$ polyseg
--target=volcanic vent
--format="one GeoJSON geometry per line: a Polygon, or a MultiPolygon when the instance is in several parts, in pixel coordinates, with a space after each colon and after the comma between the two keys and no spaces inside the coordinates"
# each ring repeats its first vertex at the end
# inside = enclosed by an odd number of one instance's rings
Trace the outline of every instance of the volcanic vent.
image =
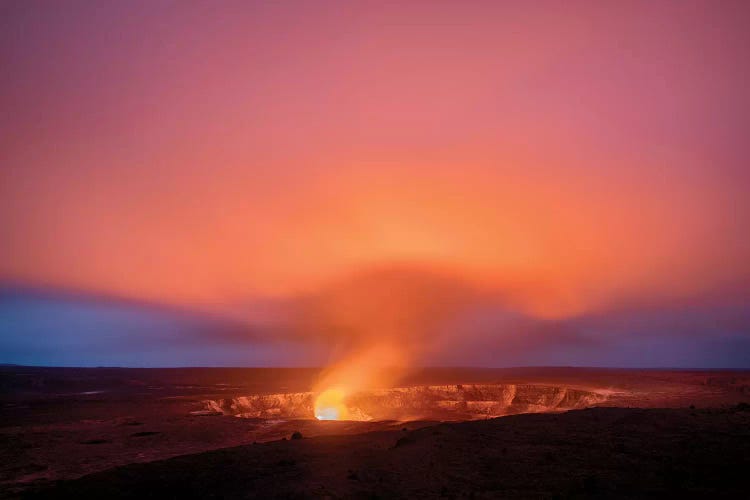
{"type": "MultiPolygon", "coordinates": [[[[419,419],[468,420],[522,413],[554,412],[583,408],[600,404],[608,398],[605,392],[558,386],[522,384],[494,384],[490,385],[436,385],[362,391],[349,395],[345,400],[347,420],[412,420],[419,419]]],[[[206,409],[240,417],[252,418],[297,419],[312,419],[317,414],[314,407],[317,394],[310,392],[277,394],[255,395],[204,401],[206,409]]]]}

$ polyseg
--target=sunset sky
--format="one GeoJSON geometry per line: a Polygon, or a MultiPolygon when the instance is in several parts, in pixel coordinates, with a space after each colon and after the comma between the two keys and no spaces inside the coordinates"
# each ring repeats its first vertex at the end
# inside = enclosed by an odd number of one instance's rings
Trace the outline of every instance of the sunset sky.
{"type": "Polygon", "coordinates": [[[750,367],[750,3],[743,1],[257,1],[92,1],[0,1],[0,362],[33,364],[155,366],[198,365],[319,366],[374,348],[390,363],[492,366],[549,365],[750,367]]]}

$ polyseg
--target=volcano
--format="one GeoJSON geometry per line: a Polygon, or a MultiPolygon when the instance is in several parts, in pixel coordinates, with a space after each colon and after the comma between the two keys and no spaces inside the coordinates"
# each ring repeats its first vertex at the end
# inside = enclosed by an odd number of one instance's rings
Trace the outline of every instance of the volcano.
{"type": "Polygon", "coordinates": [[[320,403],[320,398],[313,392],[250,395],[231,398],[204,400],[205,409],[227,415],[249,418],[305,419],[314,416],[320,420],[354,420],[358,421],[391,420],[473,420],[523,413],[557,412],[594,406],[606,403],[611,391],[601,390],[584,390],[561,386],[525,384],[456,384],[407,387],[356,392],[338,402],[329,396],[316,409],[316,401],[320,403]]]}
{"type": "Polygon", "coordinates": [[[534,496],[531,487],[560,488],[580,497],[604,487],[613,466],[622,472],[614,480],[623,493],[629,480],[634,495],[686,481],[684,488],[719,489],[704,482],[691,485],[692,478],[720,474],[726,457],[746,453],[750,375],[745,371],[691,371],[546,368],[498,369],[426,369],[406,378],[400,386],[356,391],[331,401],[344,406],[320,419],[320,392],[312,390],[320,376],[320,369],[77,369],[0,366],[0,491],[11,498],[35,493],[55,497],[77,488],[83,497],[116,495],[107,485],[140,494],[153,474],[173,478],[163,484],[178,491],[234,497],[244,483],[247,489],[242,496],[257,497],[270,488],[293,497],[318,496],[356,496],[388,492],[395,496],[440,496],[444,486],[449,497],[460,488],[492,496],[505,487],[503,496],[534,496]],[[229,464],[248,459],[249,469],[215,466],[226,459],[229,464]],[[659,477],[650,476],[639,467],[657,467],[659,477]],[[410,484],[399,484],[399,469],[408,475],[410,484]],[[415,461],[433,470],[412,469],[408,464],[415,461]],[[311,476],[310,467],[328,472],[311,476]],[[383,465],[395,457],[396,469],[383,465]],[[183,474],[204,479],[195,484],[183,474]],[[487,464],[502,464],[502,472],[487,464]],[[539,483],[522,478],[542,477],[539,483]]]}

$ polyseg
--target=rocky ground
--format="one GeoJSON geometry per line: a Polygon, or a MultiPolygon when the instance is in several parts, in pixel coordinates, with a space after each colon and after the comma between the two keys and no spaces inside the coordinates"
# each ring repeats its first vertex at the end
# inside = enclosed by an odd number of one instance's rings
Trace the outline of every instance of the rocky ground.
{"type": "Polygon", "coordinates": [[[526,414],[481,421],[438,424],[418,429],[286,440],[229,448],[148,463],[134,464],[51,485],[44,489],[28,492],[28,498],[194,498],[530,498],[597,497],[618,498],[669,497],[738,498],[748,497],[747,473],[750,467],[750,406],[742,405],[721,410],[596,408],[557,414],[526,414]]]}
{"type": "MultiPolygon", "coordinates": [[[[441,411],[419,413],[420,421],[382,420],[367,422],[320,422],[312,418],[273,418],[274,402],[285,399],[265,396],[308,391],[315,381],[316,370],[200,369],[157,370],[2,367],[0,371],[0,496],[17,496],[29,491],[40,491],[61,480],[69,480],[131,464],[153,462],[177,456],[197,456],[209,450],[276,441],[300,431],[306,443],[324,436],[343,436],[381,431],[396,433],[438,424],[434,420],[457,420],[482,416],[463,411],[475,404],[485,405],[495,392],[483,389],[494,384],[502,396],[514,395],[508,406],[498,406],[499,411],[559,411],[574,408],[572,395],[594,393],[607,395],[605,399],[585,400],[587,405],[652,408],[680,408],[715,421],[716,428],[743,413],[728,409],[750,400],[749,372],[579,369],[559,368],[491,370],[436,369],[419,372],[402,382],[410,390],[398,391],[393,399],[391,391],[379,392],[373,408],[399,403],[411,412],[418,404],[423,411],[434,405],[441,411]],[[232,403],[249,399],[263,401],[265,418],[238,418],[231,412],[246,413],[247,407],[232,408],[232,403]],[[222,414],[206,411],[208,401],[225,401],[222,414]],[[464,413],[445,410],[446,398],[456,400],[464,413]]],[[[366,441],[377,434],[367,434],[366,441]]]]}

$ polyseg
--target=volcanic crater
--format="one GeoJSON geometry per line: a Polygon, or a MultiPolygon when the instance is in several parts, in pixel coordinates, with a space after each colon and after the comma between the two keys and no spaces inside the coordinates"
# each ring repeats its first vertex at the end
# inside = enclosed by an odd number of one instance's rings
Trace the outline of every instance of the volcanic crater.
{"type": "MultiPolygon", "coordinates": [[[[610,397],[607,390],[591,390],[555,385],[527,384],[456,384],[452,385],[431,385],[360,391],[348,395],[344,400],[349,420],[413,420],[418,419],[461,420],[473,420],[514,414],[554,412],[591,407],[605,402],[610,397]]],[[[206,411],[247,418],[278,419],[311,419],[315,417],[316,392],[296,392],[292,393],[258,394],[227,398],[203,400],[206,411]]]]}

